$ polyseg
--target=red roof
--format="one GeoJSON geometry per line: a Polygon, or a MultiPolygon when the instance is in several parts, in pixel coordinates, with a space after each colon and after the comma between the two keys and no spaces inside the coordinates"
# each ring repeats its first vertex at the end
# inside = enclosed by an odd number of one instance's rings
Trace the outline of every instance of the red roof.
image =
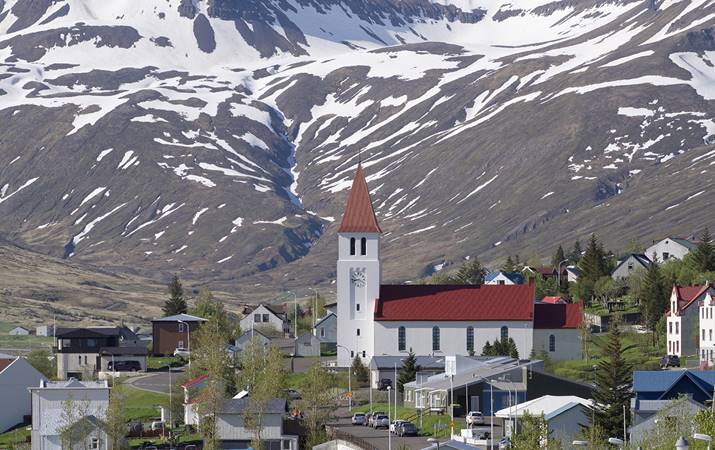
{"type": "Polygon", "coordinates": [[[374,320],[381,321],[532,321],[535,295],[535,284],[532,282],[528,284],[513,285],[382,285],[380,289],[380,297],[376,303],[374,320]]]}
{"type": "Polygon", "coordinates": [[[678,304],[678,310],[679,312],[688,308],[696,300],[709,289],[713,287],[711,283],[706,283],[705,285],[687,286],[683,286],[675,285],[673,288],[675,291],[678,304]]]}
{"type": "Polygon", "coordinates": [[[203,374],[181,385],[182,387],[186,388],[190,388],[201,382],[209,377],[209,374],[203,374]]]}
{"type": "Polygon", "coordinates": [[[541,303],[553,304],[562,303],[567,303],[559,296],[545,296],[541,301],[541,303]]]}
{"type": "Polygon", "coordinates": [[[15,361],[15,358],[11,358],[13,359],[0,359],[0,372],[1,372],[7,368],[10,364],[15,361]]]}
{"type": "Polygon", "coordinates": [[[359,163],[348,198],[342,221],[338,232],[343,233],[381,233],[374,211],[363,169],[359,163]]]}
{"type": "Polygon", "coordinates": [[[582,319],[582,312],[580,304],[556,304],[540,303],[535,305],[534,314],[534,329],[572,329],[577,328],[581,325],[582,319]]]}

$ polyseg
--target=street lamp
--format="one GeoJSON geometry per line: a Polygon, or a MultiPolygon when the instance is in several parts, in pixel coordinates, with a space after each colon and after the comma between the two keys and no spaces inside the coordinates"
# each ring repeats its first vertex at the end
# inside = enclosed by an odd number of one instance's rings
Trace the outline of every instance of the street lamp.
{"type": "Polygon", "coordinates": [[[493,443],[494,435],[494,413],[493,390],[493,383],[496,381],[492,379],[490,381],[489,379],[490,387],[490,438],[493,443]]]}
{"type": "Polygon", "coordinates": [[[390,408],[390,394],[391,386],[387,386],[388,400],[388,450],[391,450],[391,437],[392,433],[390,431],[390,426],[392,422],[392,420],[390,416],[391,409],[390,408]]]}
{"type": "Polygon", "coordinates": [[[560,269],[563,263],[567,262],[570,260],[568,259],[564,259],[564,260],[559,262],[557,268],[557,281],[559,292],[560,292],[561,285],[560,280],[561,273],[560,269]]]}
{"type": "Polygon", "coordinates": [[[711,450],[711,445],[712,437],[709,435],[701,433],[694,433],[693,438],[697,440],[701,440],[707,442],[707,450],[711,450]]]}
{"type": "Polygon", "coordinates": [[[311,287],[307,288],[312,291],[313,291],[314,295],[314,304],[313,311],[314,327],[317,323],[318,318],[317,313],[317,306],[318,294],[317,290],[311,287]]]}
{"type": "Polygon", "coordinates": [[[297,324],[298,320],[297,313],[297,297],[295,293],[291,291],[287,291],[287,294],[289,294],[293,295],[294,299],[294,337],[297,338],[297,324]]]}
{"type": "Polygon", "coordinates": [[[187,342],[188,358],[188,362],[189,370],[191,367],[191,355],[190,334],[190,328],[189,323],[186,322],[181,320],[178,320],[177,322],[185,325],[187,333],[187,342]]]}
{"type": "Polygon", "coordinates": [[[608,443],[610,444],[619,446],[622,450],[624,443],[625,442],[621,439],[612,437],[608,439],[608,443]]]}

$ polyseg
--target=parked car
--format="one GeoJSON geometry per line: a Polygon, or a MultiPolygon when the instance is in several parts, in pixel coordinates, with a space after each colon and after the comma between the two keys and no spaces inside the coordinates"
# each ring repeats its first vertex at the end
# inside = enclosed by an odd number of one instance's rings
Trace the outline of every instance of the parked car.
{"type": "Polygon", "coordinates": [[[389,429],[390,432],[396,434],[400,425],[404,422],[406,421],[404,420],[395,420],[390,424],[389,429]]]}
{"type": "Polygon", "coordinates": [[[130,360],[128,361],[114,361],[116,362],[109,361],[107,365],[107,369],[111,371],[120,372],[134,372],[141,371],[142,369],[140,362],[135,360],[130,360]]]}
{"type": "Polygon", "coordinates": [[[364,413],[355,413],[352,418],[351,421],[352,425],[362,425],[364,426],[366,422],[366,414],[364,413]]]}
{"type": "Polygon", "coordinates": [[[484,424],[484,419],[483,414],[479,411],[470,411],[467,415],[465,421],[466,419],[466,423],[468,426],[475,425],[480,425],[484,424]]]}
{"type": "Polygon", "coordinates": [[[505,450],[510,448],[511,447],[510,438],[505,436],[501,438],[498,444],[498,446],[499,450],[505,450]]]}
{"type": "Polygon", "coordinates": [[[386,415],[384,412],[379,411],[371,413],[369,421],[368,426],[374,427],[374,423],[377,416],[382,415],[386,415]]]}
{"type": "Polygon", "coordinates": [[[290,399],[295,400],[299,400],[302,398],[299,392],[300,391],[298,391],[294,389],[288,389],[287,392],[290,399]]]}
{"type": "Polygon", "coordinates": [[[418,430],[416,425],[408,421],[403,421],[398,428],[397,433],[400,437],[407,436],[418,436],[418,430]]]}
{"type": "Polygon", "coordinates": [[[661,359],[660,364],[661,369],[666,369],[669,367],[680,367],[680,360],[678,356],[676,355],[666,355],[661,359]]]}
{"type": "Polygon", "coordinates": [[[383,390],[387,390],[388,387],[392,387],[392,380],[388,378],[384,378],[379,380],[377,389],[382,391],[383,390]]]}
{"type": "Polygon", "coordinates": [[[382,428],[389,429],[390,424],[388,416],[383,414],[379,414],[381,415],[376,415],[373,421],[373,428],[377,429],[378,428],[382,428]]]}
{"type": "Polygon", "coordinates": [[[175,349],[173,356],[178,357],[184,358],[188,358],[190,353],[188,349],[181,347],[175,349]]]}

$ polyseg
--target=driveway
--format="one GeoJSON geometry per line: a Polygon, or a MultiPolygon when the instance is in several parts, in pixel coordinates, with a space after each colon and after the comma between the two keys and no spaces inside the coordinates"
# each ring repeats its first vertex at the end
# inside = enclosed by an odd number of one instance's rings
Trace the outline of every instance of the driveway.
{"type": "Polygon", "coordinates": [[[171,377],[168,371],[151,372],[145,375],[127,379],[127,383],[133,387],[138,389],[156,393],[169,394],[170,378],[173,384],[183,373],[183,368],[177,368],[172,370],[171,377]]]}

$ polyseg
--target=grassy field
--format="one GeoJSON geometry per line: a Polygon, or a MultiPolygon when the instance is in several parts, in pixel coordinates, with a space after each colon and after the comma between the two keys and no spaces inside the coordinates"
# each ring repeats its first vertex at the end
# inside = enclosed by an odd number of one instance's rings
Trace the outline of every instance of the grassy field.
{"type": "MultiPolygon", "coordinates": [[[[169,398],[168,394],[163,394],[150,392],[137,389],[130,386],[126,386],[126,412],[127,420],[135,420],[148,421],[160,417],[158,406],[168,404],[169,398]]],[[[183,399],[176,399],[177,402],[183,399]]]]}
{"type": "Polygon", "coordinates": [[[149,356],[147,359],[147,368],[150,370],[156,370],[166,368],[170,363],[172,367],[177,367],[182,366],[186,363],[182,358],[172,357],[174,356],[165,357],[161,357],[149,356]]]}
{"type": "Polygon", "coordinates": [[[26,442],[27,438],[31,435],[31,431],[27,427],[23,427],[1,434],[0,435],[0,449],[11,449],[15,447],[15,445],[21,444],[26,442]]]}
{"type": "MultiPolygon", "coordinates": [[[[422,419],[422,426],[420,427],[419,413],[415,409],[397,406],[397,417],[390,417],[391,420],[404,419],[412,421],[417,427],[421,436],[433,436],[435,432],[435,426],[448,425],[451,417],[447,415],[423,414],[422,419]]],[[[388,403],[373,403],[373,411],[378,411],[387,412],[388,408],[388,403]]],[[[440,428],[436,429],[436,437],[446,437],[450,434],[448,427],[440,428]]],[[[353,412],[370,412],[370,405],[364,405],[353,408],[353,412]]],[[[394,411],[394,406],[393,404],[391,410],[394,411]]]]}
{"type": "Polygon", "coordinates": [[[12,322],[0,321],[0,348],[11,349],[26,349],[28,350],[36,348],[50,348],[53,344],[53,337],[48,337],[31,335],[25,336],[11,336],[6,333],[20,325],[12,322]]]}
{"type": "MultiPolygon", "coordinates": [[[[651,334],[641,334],[633,332],[622,333],[622,346],[629,349],[624,352],[624,357],[633,370],[651,370],[658,369],[659,362],[665,352],[661,343],[653,345],[651,334]]],[[[607,334],[594,335],[590,346],[591,360],[550,361],[546,363],[546,370],[560,376],[590,383],[593,379],[593,366],[598,364],[602,357],[602,349],[607,339],[607,334]]]]}

